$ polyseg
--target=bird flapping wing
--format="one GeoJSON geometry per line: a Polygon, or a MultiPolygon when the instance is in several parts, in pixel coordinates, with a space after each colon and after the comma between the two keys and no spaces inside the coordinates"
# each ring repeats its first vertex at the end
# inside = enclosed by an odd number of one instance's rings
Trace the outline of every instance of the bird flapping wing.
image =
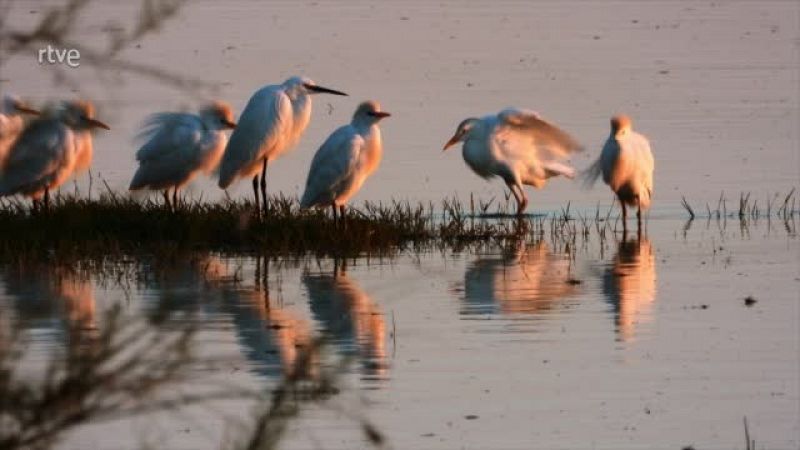
{"type": "Polygon", "coordinates": [[[500,112],[498,116],[500,123],[519,136],[514,139],[519,139],[527,148],[536,152],[538,159],[543,160],[564,159],[573,153],[582,151],[583,147],[571,136],[566,132],[542,118],[534,111],[510,108],[500,112]]]}
{"type": "Polygon", "coordinates": [[[312,160],[301,205],[307,207],[329,203],[339,194],[345,191],[354,178],[354,174],[358,165],[360,153],[364,146],[364,140],[350,124],[339,128],[330,135],[317,152],[312,160]]]}

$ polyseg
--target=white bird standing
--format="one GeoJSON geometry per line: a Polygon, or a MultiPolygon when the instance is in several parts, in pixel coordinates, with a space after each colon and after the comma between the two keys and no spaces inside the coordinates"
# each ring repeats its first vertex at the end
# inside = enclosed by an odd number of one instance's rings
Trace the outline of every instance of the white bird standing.
{"type": "Polygon", "coordinates": [[[343,219],[345,205],[351,197],[357,193],[367,178],[377,169],[382,157],[382,143],[381,134],[378,124],[382,119],[391,116],[388,112],[382,111],[378,102],[368,101],[360,104],[354,114],[350,124],[340,127],[330,135],[316,153],[312,161],[303,195],[300,204],[302,208],[317,206],[332,206],[334,221],[337,221],[337,206],[343,219]]]}
{"type": "Polygon", "coordinates": [[[522,215],[529,201],[522,187],[526,184],[541,189],[549,178],[560,175],[570,178],[574,177],[575,170],[566,163],[566,159],[574,152],[582,151],[582,147],[570,135],[543,119],[535,112],[521,109],[509,108],[498,113],[480,118],[468,118],[460,123],[455,134],[444,146],[445,150],[463,140],[463,157],[468,166],[478,175],[486,179],[497,176],[503,179],[510,189],[518,205],[517,215],[522,215]]]}
{"type": "Polygon", "coordinates": [[[172,205],[177,207],[177,192],[199,172],[209,174],[218,167],[227,142],[226,130],[236,128],[231,107],[224,102],[214,102],[200,110],[199,114],[163,112],[151,115],[146,121],[138,138],[148,139],[135,155],[140,165],[131,182],[129,189],[134,190],[145,188],[163,190],[166,207],[170,206],[169,189],[174,187],[172,205]]]}
{"type": "Polygon", "coordinates": [[[32,109],[15,96],[9,95],[5,95],[0,104],[0,168],[1,170],[5,162],[8,151],[11,147],[24,128],[25,124],[23,114],[40,115],[39,111],[32,109]]]}
{"type": "Polygon", "coordinates": [[[39,119],[32,122],[26,127],[10,149],[4,166],[0,172],[0,196],[11,195],[19,193],[33,198],[35,205],[43,195],[46,209],[49,205],[49,190],[57,188],[72,174],[82,153],[91,142],[90,130],[99,127],[109,130],[108,126],[94,118],[94,108],[90,102],[80,101],[70,101],[48,111],[39,119]]]}
{"type": "Polygon", "coordinates": [[[583,174],[586,187],[591,187],[602,173],[603,180],[616,195],[621,205],[623,222],[623,229],[626,230],[627,206],[636,206],[638,227],[641,233],[641,220],[642,210],[650,208],[653,184],[654,161],[649,142],[645,136],[633,131],[631,119],[625,115],[616,115],[611,120],[611,132],[603,147],[600,157],[583,174]]]}
{"type": "Polygon", "coordinates": [[[237,178],[253,177],[253,187],[257,211],[259,207],[258,182],[258,174],[261,174],[260,188],[264,211],[267,207],[266,188],[266,172],[268,163],[290,150],[299,140],[309,123],[312,109],[311,95],[315,93],[326,93],[338,95],[348,95],[339,91],[319,86],[309,79],[295,76],[278,85],[269,85],[261,88],[252,95],[241,115],[236,129],[232,134],[224,153],[220,167],[219,187],[225,189],[237,178]]]}

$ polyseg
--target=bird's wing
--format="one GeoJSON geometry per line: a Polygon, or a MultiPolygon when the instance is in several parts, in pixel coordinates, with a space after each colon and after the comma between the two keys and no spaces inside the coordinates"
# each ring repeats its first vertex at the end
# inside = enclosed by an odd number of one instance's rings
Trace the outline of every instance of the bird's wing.
{"type": "Polygon", "coordinates": [[[360,153],[364,146],[364,140],[350,124],[339,128],[330,135],[317,152],[312,161],[306,184],[306,188],[300,206],[308,207],[332,201],[339,193],[343,192],[352,180],[358,165],[360,153]]]}
{"type": "Polygon", "coordinates": [[[642,172],[642,178],[649,193],[652,194],[653,184],[654,160],[648,139],[644,136],[636,132],[632,132],[631,141],[632,148],[635,152],[638,166],[642,172]]]}
{"type": "Polygon", "coordinates": [[[0,176],[0,194],[8,194],[55,172],[67,156],[66,152],[73,151],[72,132],[63,124],[55,120],[41,120],[32,123],[25,129],[9,151],[5,165],[0,176]]]}
{"type": "Polygon", "coordinates": [[[252,96],[241,115],[236,128],[230,136],[220,167],[220,186],[224,188],[228,186],[238,174],[242,170],[266,157],[269,151],[289,136],[292,124],[292,107],[289,97],[277,86],[269,86],[262,89],[252,96]]]}
{"type": "Polygon", "coordinates": [[[184,153],[182,160],[198,151],[198,145],[202,142],[204,127],[200,119],[190,114],[180,113],[156,113],[147,118],[137,137],[146,141],[136,153],[136,159],[141,162],[164,158],[174,158],[173,152],[184,153]]]}
{"type": "Polygon", "coordinates": [[[567,133],[556,126],[543,119],[533,111],[510,108],[499,112],[498,117],[503,132],[508,132],[504,151],[512,153],[522,152],[526,153],[533,152],[538,160],[543,161],[563,159],[576,152],[582,151],[583,147],[567,133]]]}

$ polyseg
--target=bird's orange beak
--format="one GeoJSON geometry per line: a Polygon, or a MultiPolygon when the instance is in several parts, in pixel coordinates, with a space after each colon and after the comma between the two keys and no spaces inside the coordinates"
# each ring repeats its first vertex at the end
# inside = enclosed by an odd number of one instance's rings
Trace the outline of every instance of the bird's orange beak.
{"type": "Polygon", "coordinates": [[[38,116],[39,115],[41,114],[40,111],[31,108],[24,105],[19,104],[15,104],[17,105],[14,105],[15,109],[20,112],[38,116]]]}
{"type": "Polygon", "coordinates": [[[110,130],[110,127],[104,123],[96,119],[87,117],[83,118],[88,122],[91,127],[98,128],[102,128],[106,130],[110,130]]]}
{"type": "Polygon", "coordinates": [[[460,136],[461,135],[457,134],[452,137],[449,140],[444,146],[442,150],[443,152],[447,150],[449,148],[456,144],[460,141],[460,136]]]}
{"type": "Polygon", "coordinates": [[[228,120],[223,120],[223,124],[230,129],[235,129],[237,125],[236,123],[228,120]]]}
{"type": "Polygon", "coordinates": [[[369,115],[376,117],[380,119],[387,118],[385,117],[389,117],[392,115],[390,113],[383,111],[378,111],[376,112],[370,112],[369,115]]]}

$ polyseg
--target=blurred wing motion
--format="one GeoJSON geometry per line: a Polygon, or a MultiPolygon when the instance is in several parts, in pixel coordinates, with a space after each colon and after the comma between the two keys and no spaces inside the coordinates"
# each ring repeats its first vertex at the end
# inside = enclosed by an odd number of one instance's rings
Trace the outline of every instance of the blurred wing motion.
{"type": "Polygon", "coordinates": [[[534,158],[539,161],[545,170],[570,177],[574,176],[574,170],[568,165],[564,164],[560,161],[566,159],[574,153],[582,151],[583,147],[567,133],[559,128],[543,119],[536,112],[512,108],[500,112],[498,116],[501,125],[497,134],[502,143],[501,147],[508,156],[527,158],[534,158]]]}

